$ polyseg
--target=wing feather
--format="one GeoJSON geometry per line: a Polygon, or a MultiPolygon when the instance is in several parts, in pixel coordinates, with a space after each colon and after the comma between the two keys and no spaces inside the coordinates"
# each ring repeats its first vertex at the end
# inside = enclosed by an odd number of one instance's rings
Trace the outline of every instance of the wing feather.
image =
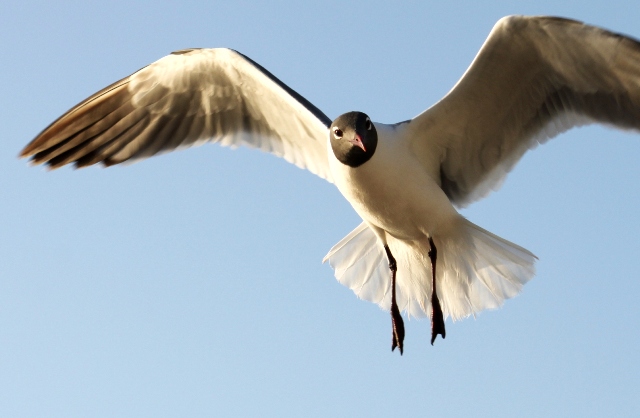
{"type": "Polygon", "coordinates": [[[255,62],[235,51],[227,49],[194,49],[179,51],[167,56],[96,93],[70,110],[39,134],[22,152],[23,157],[31,157],[34,163],[43,163],[55,168],[72,163],[79,167],[100,163],[107,166],[150,157],[159,153],[213,141],[230,147],[247,146],[269,152],[332,182],[328,166],[326,143],[330,121],[326,115],[255,62]]]}
{"type": "Polygon", "coordinates": [[[512,16],[499,20],[471,65],[456,85],[441,101],[412,120],[409,124],[414,152],[430,168],[438,164],[442,188],[455,205],[464,206],[498,188],[506,175],[527,150],[575,126],[597,122],[625,129],[640,129],[640,43],[634,39],[575,21],[561,18],[512,16]]]}

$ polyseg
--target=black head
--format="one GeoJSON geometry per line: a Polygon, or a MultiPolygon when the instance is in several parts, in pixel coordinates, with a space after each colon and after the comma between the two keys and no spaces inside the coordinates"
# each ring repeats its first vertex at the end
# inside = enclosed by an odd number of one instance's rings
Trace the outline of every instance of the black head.
{"type": "Polygon", "coordinates": [[[334,120],[330,128],[330,138],[332,150],[337,159],[344,164],[355,168],[367,162],[374,155],[377,145],[378,139],[375,127],[368,116],[361,112],[349,112],[340,116],[334,120]]]}

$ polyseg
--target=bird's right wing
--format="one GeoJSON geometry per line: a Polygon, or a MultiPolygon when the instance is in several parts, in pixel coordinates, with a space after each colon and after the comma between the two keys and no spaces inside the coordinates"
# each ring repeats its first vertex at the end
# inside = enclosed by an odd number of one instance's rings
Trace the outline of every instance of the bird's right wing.
{"type": "Polygon", "coordinates": [[[43,131],[22,151],[21,156],[31,157],[34,163],[45,163],[53,169],[73,162],[77,168],[100,163],[108,166],[210,141],[233,147],[243,145],[272,153],[327,180],[332,181],[328,165],[326,141],[331,120],[313,105],[258,64],[238,52],[227,49],[192,49],[175,52],[96,93],[67,112],[43,131]]]}

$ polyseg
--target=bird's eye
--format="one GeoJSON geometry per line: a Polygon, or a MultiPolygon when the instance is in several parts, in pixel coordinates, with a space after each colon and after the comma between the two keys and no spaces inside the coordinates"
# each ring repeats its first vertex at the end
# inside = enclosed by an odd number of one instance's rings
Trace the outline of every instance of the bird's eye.
{"type": "Polygon", "coordinates": [[[333,131],[335,139],[341,139],[343,137],[343,133],[342,130],[336,127],[333,131]]]}
{"type": "Polygon", "coordinates": [[[371,121],[368,117],[366,120],[366,125],[365,125],[367,130],[371,130],[373,126],[371,121]]]}

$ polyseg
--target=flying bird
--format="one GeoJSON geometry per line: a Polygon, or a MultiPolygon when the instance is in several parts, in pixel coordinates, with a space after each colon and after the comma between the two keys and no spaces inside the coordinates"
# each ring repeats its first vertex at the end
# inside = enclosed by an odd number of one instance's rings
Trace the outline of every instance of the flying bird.
{"type": "Polygon", "coordinates": [[[21,156],[54,169],[68,164],[83,167],[99,163],[109,166],[203,143],[216,142],[226,146],[246,146],[270,152],[335,184],[364,221],[331,249],[325,258],[334,269],[337,279],[360,296],[391,312],[392,348],[403,352],[404,328],[402,315],[431,317],[431,345],[438,335],[445,337],[445,318],[457,320],[493,307],[518,294],[525,283],[533,277],[536,257],[529,251],[487,231],[461,216],[457,210],[483,197],[500,186],[505,177],[526,151],[573,127],[598,122],[624,129],[640,130],[640,43],[632,38],[565,18],[509,16],[499,20],[464,75],[444,98],[412,119],[394,124],[374,123],[367,114],[353,110],[333,120],[250,58],[230,49],[188,49],[174,52],[89,97],[56,120],[23,149],[21,156]]]}

